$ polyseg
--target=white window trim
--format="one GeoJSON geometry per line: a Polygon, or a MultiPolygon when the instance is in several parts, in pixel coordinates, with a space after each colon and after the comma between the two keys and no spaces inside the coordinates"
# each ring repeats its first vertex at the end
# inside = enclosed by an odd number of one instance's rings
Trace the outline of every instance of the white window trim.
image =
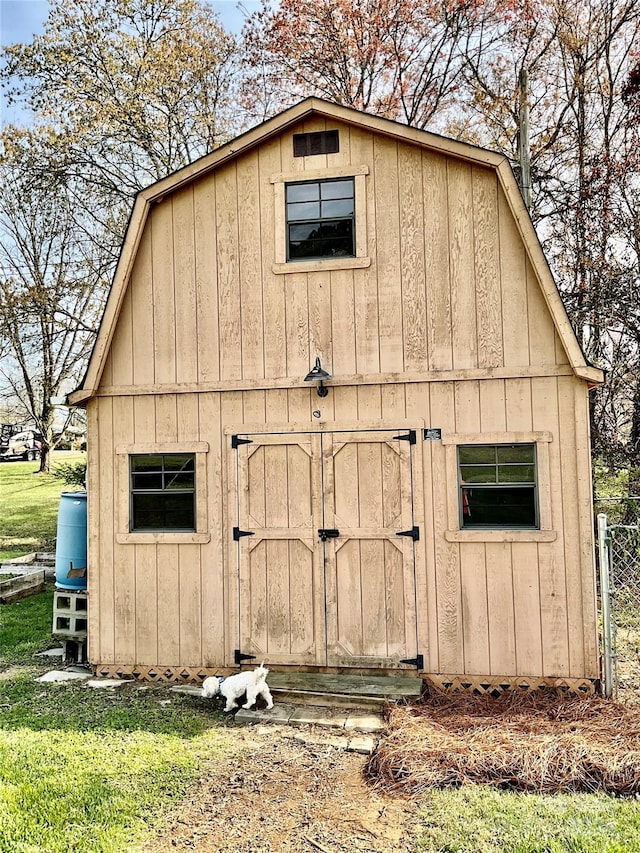
{"type": "Polygon", "coordinates": [[[364,165],[288,173],[279,173],[271,176],[270,181],[274,188],[274,227],[275,237],[273,274],[288,274],[302,272],[327,271],[343,269],[365,268],[370,266],[372,259],[368,256],[367,237],[366,187],[365,177],[369,174],[369,167],[364,165]],[[336,179],[354,177],[354,198],[355,210],[354,223],[356,240],[355,257],[345,258],[313,259],[306,261],[287,261],[285,188],[287,183],[336,179]]]}
{"type": "Polygon", "coordinates": [[[206,543],[210,541],[210,534],[208,522],[208,508],[206,458],[209,448],[208,442],[186,442],[174,443],[163,442],[159,443],[142,443],[116,446],[117,504],[117,519],[116,542],[122,544],[190,544],[206,543]],[[193,453],[195,457],[195,467],[196,531],[161,531],[129,532],[130,516],[130,489],[129,456],[140,454],[173,454],[176,453],[193,453]]]}
{"type": "Polygon", "coordinates": [[[529,432],[496,432],[465,434],[447,434],[442,436],[442,443],[445,447],[447,490],[447,521],[448,527],[445,531],[445,539],[450,542],[551,542],[557,540],[557,533],[552,526],[549,444],[553,439],[552,433],[543,431],[529,432]],[[458,462],[457,449],[459,445],[479,444],[535,444],[536,448],[539,529],[463,529],[460,525],[459,501],[458,462]]]}

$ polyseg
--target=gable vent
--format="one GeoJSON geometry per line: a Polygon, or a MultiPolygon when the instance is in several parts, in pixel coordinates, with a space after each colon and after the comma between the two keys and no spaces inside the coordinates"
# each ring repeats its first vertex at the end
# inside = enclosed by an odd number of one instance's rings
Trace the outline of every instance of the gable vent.
{"type": "Polygon", "coordinates": [[[339,150],[339,134],[337,129],[327,131],[298,134],[293,134],[293,151],[294,157],[299,157],[323,154],[337,153],[339,150]]]}

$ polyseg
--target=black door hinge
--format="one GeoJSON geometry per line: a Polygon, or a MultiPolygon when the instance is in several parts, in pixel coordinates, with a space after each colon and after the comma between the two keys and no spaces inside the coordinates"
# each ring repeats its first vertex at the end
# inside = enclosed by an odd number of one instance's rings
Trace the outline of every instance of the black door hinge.
{"type": "Polygon", "coordinates": [[[318,529],[318,534],[322,542],[326,542],[330,538],[336,538],[340,535],[340,531],[337,529],[318,529]]]}
{"type": "Polygon", "coordinates": [[[241,445],[253,443],[251,439],[240,438],[238,435],[231,435],[231,445],[232,449],[237,449],[241,445]]]}
{"type": "Polygon", "coordinates": [[[408,434],[397,435],[393,437],[395,440],[399,440],[408,441],[410,445],[415,445],[417,439],[416,430],[409,430],[408,434]]]}
{"type": "Polygon", "coordinates": [[[414,541],[419,541],[420,536],[419,531],[419,526],[413,526],[410,530],[403,531],[395,533],[398,536],[403,536],[411,538],[414,541]]]}
{"type": "Polygon", "coordinates": [[[246,531],[242,530],[238,527],[233,527],[233,541],[239,541],[242,537],[254,535],[254,531],[246,531]]]}
{"type": "Polygon", "coordinates": [[[257,656],[242,653],[239,649],[234,649],[234,661],[237,666],[241,665],[243,661],[251,660],[255,660],[257,656]]]}
{"type": "Polygon", "coordinates": [[[404,659],[399,662],[410,665],[414,665],[419,670],[424,670],[424,659],[422,654],[418,654],[415,658],[409,659],[404,659]]]}

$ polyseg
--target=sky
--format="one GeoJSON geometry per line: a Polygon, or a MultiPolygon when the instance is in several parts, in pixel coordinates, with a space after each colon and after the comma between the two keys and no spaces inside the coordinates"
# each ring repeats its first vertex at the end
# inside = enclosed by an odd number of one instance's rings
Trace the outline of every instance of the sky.
{"type": "MultiPolygon", "coordinates": [[[[33,34],[42,32],[43,24],[46,18],[49,6],[48,0],[0,0],[0,44],[6,45],[18,42],[30,41],[33,34]]],[[[243,14],[238,8],[238,0],[207,0],[218,14],[224,26],[228,29],[239,32],[244,18],[243,14]]],[[[257,11],[260,5],[259,0],[250,0],[242,5],[250,12],[257,11]]]]}
{"type": "MultiPolygon", "coordinates": [[[[0,45],[8,45],[20,42],[27,43],[32,39],[33,35],[42,33],[50,3],[46,0],[0,0],[0,45]]],[[[218,15],[221,22],[226,29],[239,33],[244,19],[244,13],[238,9],[238,0],[208,0],[218,15]]],[[[2,123],[10,121],[19,121],[19,116],[14,108],[8,108],[3,99],[0,105],[2,123]]],[[[250,13],[259,10],[261,3],[257,0],[244,0],[243,7],[250,13]]]]}

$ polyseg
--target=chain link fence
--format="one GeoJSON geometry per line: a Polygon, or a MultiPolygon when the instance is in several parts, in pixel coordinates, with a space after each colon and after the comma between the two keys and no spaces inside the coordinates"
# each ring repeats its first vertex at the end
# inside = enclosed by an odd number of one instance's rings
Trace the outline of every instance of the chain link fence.
{"type": "Polygon", "coordinates": [[[598,553],[600,572],[600,592],[605,680],[606,688],[608,665],[612,687],[611,694],[623,701],[640,702],[640,530],[638,522],[640,507],[640,499],[626,499],[622,501],[597,502],[598,515],[599,541],[598,553]]]}

